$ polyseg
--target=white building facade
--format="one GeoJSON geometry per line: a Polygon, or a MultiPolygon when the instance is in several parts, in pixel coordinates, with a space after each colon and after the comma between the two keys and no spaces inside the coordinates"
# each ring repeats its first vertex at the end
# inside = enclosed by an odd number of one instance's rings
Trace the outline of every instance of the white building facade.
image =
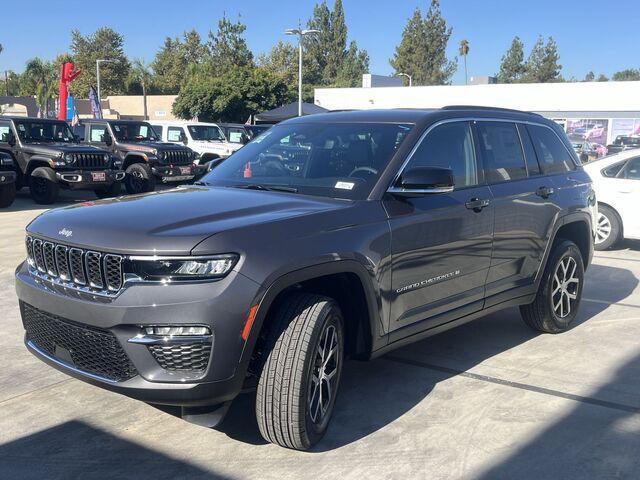
{"type": "Polygon", "coordinates": [[[328,88],[315,90],[315,104],[331,110],[410,108],[438,108],[449,105],[491,106],[536,112],[563,125],[572,142],[585,141],[602,145],[611,144],[619,135],[640,135],[640,82],[612,82],[587,82],[528,84],[501,84],[367,88],[328,88]]]}

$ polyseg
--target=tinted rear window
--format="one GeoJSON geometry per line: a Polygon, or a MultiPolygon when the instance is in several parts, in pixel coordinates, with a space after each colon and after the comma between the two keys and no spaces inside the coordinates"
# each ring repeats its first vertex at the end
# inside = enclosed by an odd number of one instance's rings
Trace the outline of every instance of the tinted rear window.
{"type": "Polygon", "coordinates": [[[570,171],[575,170],[575,165],[568,150],[560,140],[554,131],[546,127],[534,125],[527,125],[537,154],[538,159],[543,169],[546,174],[564,173],[570,171]]]}

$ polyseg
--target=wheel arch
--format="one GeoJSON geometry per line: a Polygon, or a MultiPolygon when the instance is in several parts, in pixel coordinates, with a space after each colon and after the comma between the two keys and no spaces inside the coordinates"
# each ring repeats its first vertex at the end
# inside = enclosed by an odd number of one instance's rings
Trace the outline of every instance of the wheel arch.
{"type": "Polygon", "coordinates": [[[593,254],[593,233],[590,215],[583,212],[577,212],[560,218],[556,225],[554,234],[550,244],[549,251],[545,260],[545,266],[553,246],[562,240],[569,240],[576,244],[581,253],[585,270],[586,270],[591,261],[593,254]]]}
{"type": "Polygon", "coordinates": [[[124,160],[123,161],[122,170],[126,170],[127,168],[133,164],[138,163],[147,164],[148,162],[145,158],[144,156],[135,153],[131,153],[126,155],[124,160]]]}
{"type": "Polygon", "coordinates": [[[320,294],[333,298],[341,308],[345,322],[346,351],[348,355],[359,358],[369,358],[376,345],[376,339],[380,337],[380,318],[377,298],[368,271],[359,263],[352,260],[342,260],[308,267],[282,275],[256,296],[256,301],[252,304],[258,306],[250,332],[240,361],[251,370],[260,365],[261,345],[271,325],[270,315],[286,297],[292,291],[304,291],[320,294]]]}
{"type": "Polygon", "coordinates": [[[603,201],[597,200],[598,206],[602,205],[612,210],[612,211],[617,217],[620,227],[620,237],[624,239],[624,226],[621,215],[620,214],[616,208],[614,207],[609,203],[603,201]]]}

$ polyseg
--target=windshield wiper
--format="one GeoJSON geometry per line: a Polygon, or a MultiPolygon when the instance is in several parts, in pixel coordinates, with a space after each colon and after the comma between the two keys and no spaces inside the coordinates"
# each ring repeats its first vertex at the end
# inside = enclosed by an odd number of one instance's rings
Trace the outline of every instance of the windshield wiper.
{"type": "Polygon", "coordinates": [[[239,188],[255,190],[272,191],[278,191],[292,193],[298,193],[298,188],[281,185],[274,185],[252,184],[243,184],[241,185],[231,185],[232,188],[239,188]]]}

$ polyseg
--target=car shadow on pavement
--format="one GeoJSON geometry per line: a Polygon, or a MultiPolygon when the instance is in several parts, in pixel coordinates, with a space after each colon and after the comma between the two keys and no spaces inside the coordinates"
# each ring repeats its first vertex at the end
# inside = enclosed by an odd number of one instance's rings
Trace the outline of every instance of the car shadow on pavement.
{"type": "Polygon", "coordinates": [[[138,444],[111,434],[81,421],[70,421],[1,445],[0,446],[0,479],[61,479],[80,478],[84,479],[99,478],[210,478],[223,479],[227,477],[171,457],[138,444]]]}
{"type": "MultiPolygon", "coordinates": [[[[396,350],[371,362],[349,361],[345,366],[339,394],[331,424],[325,437],[313,450],[317,452],[328,451],[350,444],[384,428],[391,428],[390,442],[397,435],[402,435],[402,430],[393,430],[392,422],[407,414],[430,394],[438,383],[461,374],[490,358],[520,345],[540,335],[526,326],[521,319],[517,308],[511,308],[479,319],[451,330],[396,350]],[[424,368],[409,368],[416,365],[412,361],[426,353],[429,355],[429,364],[420,363],[424,368]]],[[[600,284],[607,279],[615,279],[615,288],[605,289],[594,287],[599,293],[599,302],[582,302],[581,310],[573,328],[577,327],[600,313],[613,303],[623,302],[638,285],[638,280],[629,270],[593,264],[589,269],[587,281],[600,284]]],[[[265,444],[258,431],[253,402],[256,396],[245,394],[238,398],[231,407],[229,414],[219,429],[236,440],[253,444],[265,444]]]]}

